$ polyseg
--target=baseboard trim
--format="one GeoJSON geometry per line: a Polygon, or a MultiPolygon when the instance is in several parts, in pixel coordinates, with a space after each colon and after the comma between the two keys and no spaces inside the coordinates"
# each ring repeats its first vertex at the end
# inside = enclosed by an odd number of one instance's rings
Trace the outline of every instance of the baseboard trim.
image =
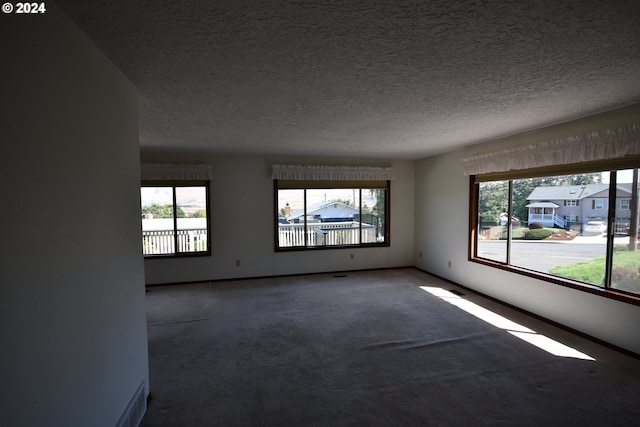
{"type": "Polygon", "coordinates": [[[282,274],[276,275],[253,276],[229,278],[224,278],[205,280],[187,281],[160,283],[146,283],[146,287],[172,286],[177,285],[185,285],[205,283],[216,283],[223,282],[242,281],[258,279],[267,279],[284,277],[305,276],[321,275],[344,274],[352,272],[376,271],[383,270],[406,269],[415,268],[413,265],[406,265],[408,266],[384,267],[369,268],[361,269],[343,270],[319,272],[282,274]]]}
{"type": "Polygon", "coordinates": [[[116,427],[138,427],[141,423],[147,408],[147,400],[145,397],[145,383],[143,380],[134,393],[125,409],[116,424],[116,427]]]}

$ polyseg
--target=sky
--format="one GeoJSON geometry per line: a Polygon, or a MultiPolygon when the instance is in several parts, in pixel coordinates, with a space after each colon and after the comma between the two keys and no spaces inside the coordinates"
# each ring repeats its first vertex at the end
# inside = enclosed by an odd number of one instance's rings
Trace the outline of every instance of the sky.
{"type": "MultiPolygon", "coordinates": [[[[623,183],[631,183],[633,180],[633,171],[632,169],[628,169],[626,170],[622,170],[617,172],[617,182],[618,184],[623,183]]],[[[602,175],[602,182],[606,184],[610,183],[609,182],[609,172],[603,172],[602,175]]]]}
{"type": "MultiPolygon", "coordinates": [[[[308,207],[319,204],[326,201],[337,200],[349,200],[353,206],[357,206],[359,202],[357,189],[309,189],[307,192],[307,203],[308,207]]],[[[294,190],[279,190],[278,195],[278,211],[284,208],[288,202],[292,210],[304,209],[304,191],[300,189],[294,190]]],[[[365,188],[362,192],[363,204],[372,207],[375,205],[375,198],[365,188]]]]}
{"type": "MultiPolygon", "coordinates": [[[[155,204],[165,205],[166,204],[172,204],[172,187],[141,187],[141,204],[143,207],[155,204]]],[[[205,187],[177,187],[177,201],[178,205],[190,205],[203,207],[206,205],[205,198],[205,187]]]]}

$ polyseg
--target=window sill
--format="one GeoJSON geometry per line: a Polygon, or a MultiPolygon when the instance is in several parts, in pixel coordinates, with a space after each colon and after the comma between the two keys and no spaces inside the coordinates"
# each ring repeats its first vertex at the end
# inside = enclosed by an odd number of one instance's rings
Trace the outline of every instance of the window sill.
{"type": "Polygon", "coordinates": [[[321,246],[311,246],[307,247],[305,246],[283,247],[276,247],[274,251],[278,252],[308,251],[327,250],[347,249],[370,248],[379,248],[388,247],[391,245],[388,243],[373,243],[369,244],[345,245],[321,246]]]}
{"type": "Polygon", "coordinates": [[[206,252],[188,253],[168,254],[146,255],[144,255],[144,260],[159,259],[186,258],[201,257],[207,257],[211,256],[211,252],[210,251],[206,252]]]}

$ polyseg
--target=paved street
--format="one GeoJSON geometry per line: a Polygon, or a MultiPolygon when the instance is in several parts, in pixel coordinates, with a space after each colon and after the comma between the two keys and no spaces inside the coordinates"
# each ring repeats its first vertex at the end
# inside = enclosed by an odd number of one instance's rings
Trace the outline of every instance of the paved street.
{"type": "MultiPolygon", "coordinates": [[[[513,265],[538,271],[545,272],[554,267],[560,265],[572,264],[604,256],[606,249],[606,238],[602,236],[578,236],[574,240],[565,242],[553,241],[530,241],[516,240],[512,241],[511,264],[513,265]]],[[[506,253],[506,241],[478,241],[478,255],[486,258],[503,261],[506,253]]],[[[615,244],[628,244],[628,237],[615,238],[615,244]]]]}

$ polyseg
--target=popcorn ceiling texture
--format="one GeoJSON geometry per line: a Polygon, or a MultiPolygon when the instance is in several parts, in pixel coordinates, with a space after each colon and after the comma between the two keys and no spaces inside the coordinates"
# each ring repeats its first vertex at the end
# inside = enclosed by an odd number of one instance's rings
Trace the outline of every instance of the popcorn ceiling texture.
{"type": "Polygon", "coordinates": [[[340,0],[292,1],[254,0],[173,2],[162,0],[150,2],[61,0],[61,6],[131,80],[140,91],[140,138],[143,149],[193,149],[224,153],[299,154],[415,158],[590,115],[640,102],[640,11],[636,0],[598,1],[482,1],[348,1],[340,0]]]}

